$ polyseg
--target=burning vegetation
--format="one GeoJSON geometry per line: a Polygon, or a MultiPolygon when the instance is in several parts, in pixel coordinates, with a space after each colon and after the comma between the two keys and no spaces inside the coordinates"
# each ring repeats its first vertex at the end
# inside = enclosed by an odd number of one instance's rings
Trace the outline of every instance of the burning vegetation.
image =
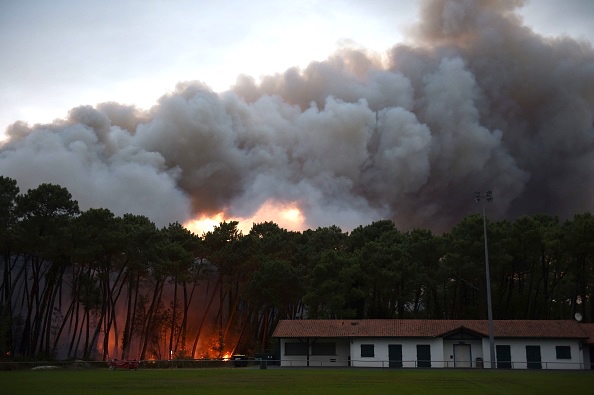
{"type": "MultiPolygon", "coordinates": [[[[478,319],[485,310],[485,294],[480,287],[484,274],[483,225],[481,216],[468,216],[449,233],[438,236],[427,230],[400,231],[389,219],[358,227],[348,234],[336,226],[293,233],[271,222],[255,223],[246,235],[239,231],[237,222],[224,222],[199,237],[176,222],[159,230],[148,218],[129,214],[118,218],[105,208],[81,211],[66,189],[48,183],[21,195],[14,179],[0,177],[4,211],[2,271],[0,278],[0,358],[56,358],[170,360],[206,358],[224,360],[235,354],[269,353],[276,345],[270,337],[279,319],[320,318],[421,318],[478,319]]],[[[500,319],[559,319],[579,312],[590,323],[594,298],[592,255],[584,249],[594,236],[594,217],[587,212],[561,224],[557,218],[542,215],[491,223],[489,241],[495,247],[490,258],[495,318],[500,319]]]]}
{"type": "Polygon", "coordinates": [[[592,319],[592,259],[584,246],[591,242],[592,211],[594,202],[594,52],[590,43],[568,38],[547,39],[525,27],[516,12],[522,0],[484,1],[424,0],[410,45],[399,44],[387,51],[385,60],[359,49],[345,48],[322,62],[262,78],[261,83],[242,76],[230,92],[217,93],[198,82],[181,83],[148,111],[112,102],[73,108],[66,119],[43,125],[12,124],[7,131],[8,140],[0,147],[0,238],[2,257],[0,293],[0,356],[80,358],[224,358],[231,353],[247,354],[268,349],[274,325],[281,318],[407,318],[479,318],[483,307],[481,252],[474,248],[483,231],[473,215],[472,192],[493,189],[496,198],[490,208],[492,218],[502,218],[489,237],[505,254],[493,257],[495,317],[537,319],[564,317],[572,310],[592,319]]]}

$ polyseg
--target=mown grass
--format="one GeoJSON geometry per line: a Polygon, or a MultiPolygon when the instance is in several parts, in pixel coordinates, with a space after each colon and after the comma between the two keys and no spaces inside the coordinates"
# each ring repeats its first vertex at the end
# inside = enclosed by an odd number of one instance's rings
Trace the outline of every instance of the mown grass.
{"type": "Polygon", "coordinates": [[[402,394],[580,394],[591,393],[594,388],[594,371],[510,371],[429,369],[425,370],[353,369],[305,369],[271,368],[265,370],[250,368],[177,369],[140,369],[136,371],[117,370],[111,371],[107,369],[35,371],[0,371],[0,393],[5,395],[20,394],[81,394],[85,395],[102,394],[232,394],[236,395],[253,394],[317,394],[332,395],[385,393],[402,394]]]}

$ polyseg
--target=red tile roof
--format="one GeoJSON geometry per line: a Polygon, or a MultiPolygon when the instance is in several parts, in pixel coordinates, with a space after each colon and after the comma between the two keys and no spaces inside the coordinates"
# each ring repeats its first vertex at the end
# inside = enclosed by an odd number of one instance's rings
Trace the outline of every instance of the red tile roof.
{"type": "MultiPolygon", "coordinates": [[[[453,331],[466,329],[488,337],[488,320],[371,320],[281,320],[275,330],[273,337],[282,338],[327,337],[438,337],[453,331]]],[[[541,338],[572,338],[585,339],[589,337],[594,341],[594,327],[590,336],[582,329],[583,324],[570,320],[494,320],[494,337],[541,338]]]]}
{"type": "Polygon", "coordinates": [[[582,323],[584,324],[580,324],[580,325],[588,338],[585,343],[594,344],[594,323],[582,323]]]}

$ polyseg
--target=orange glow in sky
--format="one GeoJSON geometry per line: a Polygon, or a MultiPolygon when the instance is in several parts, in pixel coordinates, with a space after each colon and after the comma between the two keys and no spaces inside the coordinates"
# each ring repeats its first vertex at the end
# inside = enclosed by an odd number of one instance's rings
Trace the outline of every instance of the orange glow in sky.
{"type": "Polygon", "coordinates": [[[217,213],[216,215],[208,217],[204,216],[188,221],[184,225],[187,229],[200,236],[204,233],[211,231],[223,221],[239,221],[238,227],[244,234],[248,234],[254,223],[270,222],[274,222],[282,228],[292,231],[301,231],[306,230],[305,219],[301,211],[296,202],[291,202],[285,203],[272,200],[267,200],[250,218],[231,218],[226,216],[224,212],[217,213]]]}
{"type": "Polygon", "coordinates": [[[194,233],[200,236],[204,233],[211,231],[218,225],[222,222],[226,220],[223,211],[211,217],[206,217],[204,216],[196,219],[190,220],[183,224],[184,227],[194,233]]]}

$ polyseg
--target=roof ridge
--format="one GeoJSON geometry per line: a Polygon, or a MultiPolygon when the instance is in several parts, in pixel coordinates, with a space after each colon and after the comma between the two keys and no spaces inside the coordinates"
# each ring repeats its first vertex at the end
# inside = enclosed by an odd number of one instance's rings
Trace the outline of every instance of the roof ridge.
{"type": "MultiPolygon", "coordinates": [[[[341,319],[337,320],[323,319],[311,319],[306,320],[281,320],[273,333],[273,337],[438,337],[461,330],[467,330],[483,336],[488,336],[488,320],[390,319],[341,319]]],[[[516,337],[563,338],[575,338],[586,339],[591,337],[575,320],[494,320],[495,337],[516,337]]]]}

